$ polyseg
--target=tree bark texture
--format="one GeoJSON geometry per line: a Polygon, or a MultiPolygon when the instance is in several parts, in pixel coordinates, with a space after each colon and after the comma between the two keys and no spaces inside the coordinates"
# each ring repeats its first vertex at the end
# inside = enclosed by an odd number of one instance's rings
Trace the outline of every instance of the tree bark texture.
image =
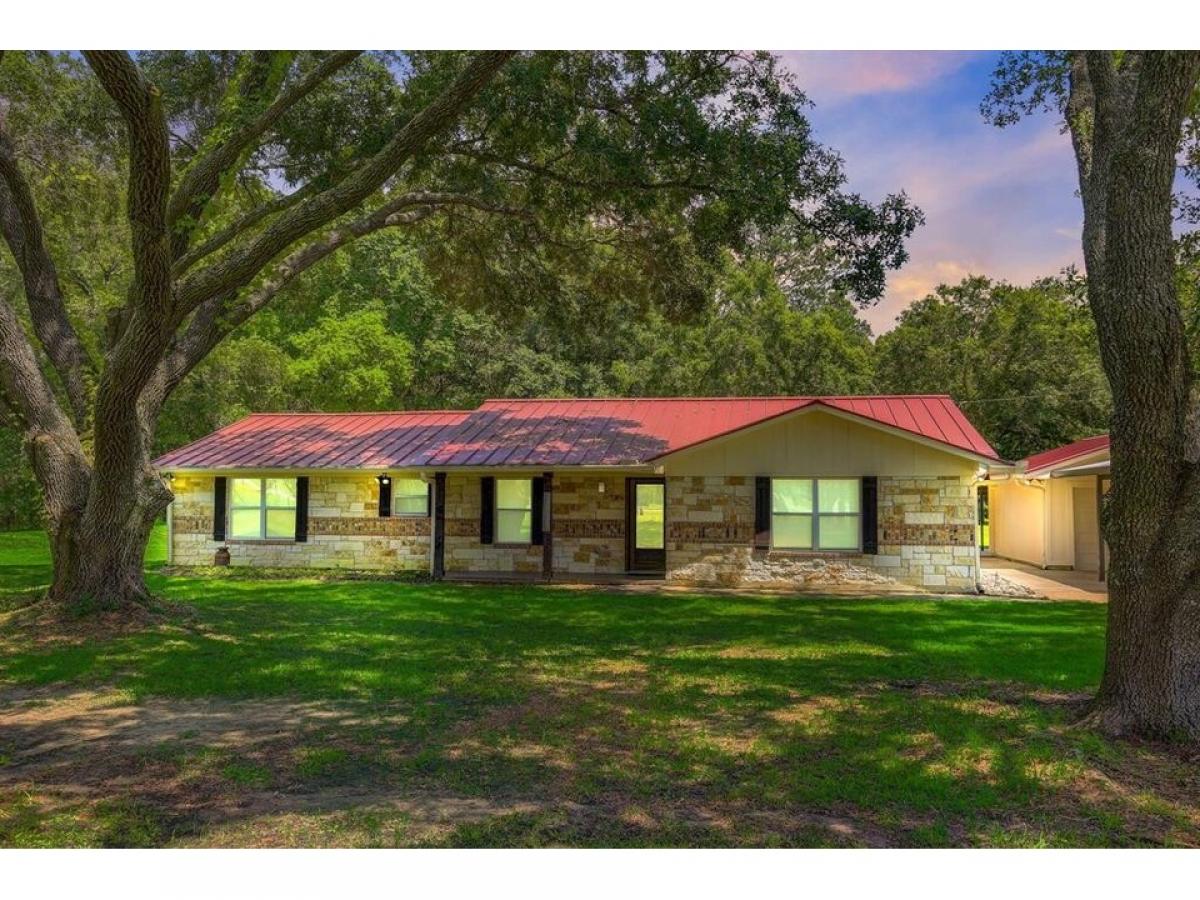
{"type": "Polygon", "coordinates": [[[1187,103],[1200,77],[1200,54],[1180,52],[1126,53],[1118,65],[1111,52],[1074,53],[1067,115],[1077,159],[1085,219],[1083,239],[1090,307],[1096,321],[1103,364],[1112,389],[1114,409],[1111,425],[1112,487],[1102,512],[1104,534],[1110,548],[1108,626],[1104,676],[1085,722],[1113,735],[1200,736],[1200,446],[1195,388],[1176,288],[1171,198],[1181,129],[1187,103]]]}

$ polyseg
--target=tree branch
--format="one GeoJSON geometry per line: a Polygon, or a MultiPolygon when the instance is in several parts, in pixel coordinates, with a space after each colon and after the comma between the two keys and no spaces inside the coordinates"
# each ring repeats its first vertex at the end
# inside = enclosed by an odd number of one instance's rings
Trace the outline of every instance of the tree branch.
{"type": "Polygon", "coordinates": [[[703,191],[713,191],[713,185],[696,179],[694,175],[679,178],[650,181],[638,179],[588,181],[563,174],[548,166],[515,159],[508,159],[494,154],[461,149],[453,150],[453,155],[463,156],[485,164],[491,164],[513,169],[548,179],[567,186],[590,190],[661,190],[684,189],[703,191]]]}
{"type": "Polygon", "coordinates": [[[37,361],[36,355],[14,309],[4,297],[0,296],[0,387],[14,411],[29,427],[47,431],[56,431],[64,428],[73,431],[55,397],[53,389],[37,361]]]}
{"type": "Polygon", "coordinates": [[[246,247],[192,275],[179,286],[177,312],[180,319],[210,297],[239,289],[249,283],[262,268],[300,238],[328,224],[364,201],[432,138],[452,125],[460,113],[491,80],[512,55],[514,51],[488,51],[476,55],[450,87],[404,125],[385,146],[337,185],[326,190],[286,214],[268,228],[246,247]]]}
{"type": "Polygon", "coordinates": [[[0,110],[0,230],[20,270],[34,332],[62,381],[77,427],[85,428],[89,408],[87,383],[93,364],[70,319],[56,268],[44,240],[43,230],[32,191],[19,166],[14,146],[4,129],[3,110],[0,110]]]}
{"type": "Polygon", "coordinates": [[[181,276],[198,262],[219,250],[244,233],[268,218],[292,207],[314,195],[317,191],[315,183],[311,182],[289,194],[275,198],[247,214],[221,230],[216,232],[201,243],[176,259],[174,270],[176,277],[181,276]]]}
{"type": "Polygon", "coordinates": [[[147,394],[151,406],[158,407],[183,379],[222,339],[264,307],[298,276],[349,243],[385,228],[411,225],[428,218],[444,207],[461,206],[496,214],[530,218],[528,211],[457,194],[417,191],[398,196],[364,217],[346,224],[298,249],[283,260],[269,277],[255,289],[240,297],[234,292],[211,298],[197,309],[191,321],[165,358],[147,394]]]}
{"type": "Polygon", "coordinates": [[[282,92],[258,115],[234,130],[226,139],[194,159],[183,174],[167,206],[167,223],[175,232],[175,255],[179,257],[185,250],[190,234],[199,220],[206,205],[219,188],[221,176],[288,111],[338,71],[358,57],[362,51],[341,51],[326,57],[309,73],[282,92]],[[192,221],[186,228],[182,224],[186,218],[192,221]]]}
{"type": "Polygon", "coordinates": [[[130,155],[127,211],[130,224],[135,275],[130,292],[131,305],[155,314],[165,313],[169,307],[172,285],[171,256],[166,219],[167,202],[171,176],[169,133],[158,88],[145,79],[140,69],[127,53],[120,51],[84,51],[84,55],[107,93],[116,103],[126,124],[130,155]]]}

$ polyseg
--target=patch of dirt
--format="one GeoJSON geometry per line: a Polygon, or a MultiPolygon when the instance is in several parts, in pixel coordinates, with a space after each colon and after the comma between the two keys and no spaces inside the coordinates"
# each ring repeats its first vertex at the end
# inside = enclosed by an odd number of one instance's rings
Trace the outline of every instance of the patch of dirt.
{"type": "Polygon", "coordinates": [[[1045,706],[1069,708],[1080,708],[1090,700],[1091,695],[1086,692],[1068,692],[1029,687],[1025,685],[989,682],[929,682],[914,680],[880,682],[872,686],[877,690],[890,690],[910,693],[914,696],[944,698],[977,705],[977,711],[999,713],[998,704],[1010,705],[1022,702],[1031,702],[1045,706]]]}
{"type": "MultiPolygon", "coordinates": [[[[625,695],[618,689],[597,690],[597,681],[637,691],[647,676],[641,662],[605,660],[581,678],[536,691],[521,703],[465,709],[432,736],[410,738],[408,708],[275,699],[253,701],[134,699],[116,688],[0,687],[0,797],[34,797],[40,808],[72,815],[116,798],[152,811],[170,842],[204,846],[335,846],[439,844],[461,839],[460,825],[483,825],[473,840],[520,843],[527,833],[546,843],[693,841],[725,846],[765,844],[888,847],[931,840],[954,845],[1001,843],[1012,837],[1034,844],[1045,833],[1066,841],[1190,845],[1200,842],[1200,749],[1133,742],[1112,745],[1080,743],[1064,723],[1038,727],[1037,738],[1057,745],[1042,765],[1022,764],[1035,796],[998,811],[995,820],[933,816],[923,822],[914,811],[835,804],[825,808],[788,802],[754,802],[683,782],[645,794],[629,790],[620,779],[602,780],[599,796],[580,794],[575,780],[584,760],[602,758],[610,765],[636,772],[643,732],[626,720],[625,695]],[[537,773],[485,792],[468,780],[494,764],[537,773]],[[585,696],[603,701],[585,722],[571,717],[571,708],[585,696]],[[412,760],[419,752],[441,755],[431,774],[413,774],[412,760]],[[437,767],[453,761],[444,776],[437,767]]],[[[1004,684],[973,682],[878,681],[841,696],[791,696],[771,709],[674,717],[671,733],[710,745],[744,766],[773,762],[770,723],[812,740],[885,694],[929,698],[990,719],[1010,719],[1031,703],[1069,711],[1087,696],[1004,684]]],[[[939,731],[914,729],[899,756],[944,777],[989,781],[1007,777],[1002,750],[961,748],[939,731]]]]}
{"type": "Polygon", "coordinates": [[[387,714],[317,703],[286,700],[257,700],[253,701],[150,699],[135,705],[119,690],[47,687],[27,689],[0,688],[0,729],[9,763],[0,769],[0,784],[26,778],[44,781],[55,771],[68,774],[77,760],[86,759],[97,771],[104,770],[104,761],[142,752],[156,746],[185,740],[206,747],[245,750],[274,741],[289,740],[315,727],[350,726],[385,721],[387,714]]]}
{"type": "Polygon", "coordinates": [[[0,615],[0,646],[19,643],[24,649],[66,644],[75,645],[103,641],[166,626],[188,626],[196,620],[194,607],[185,604],[156,599],[147,605],[132,604],[123,610],[101,611],[80,615],[59,604],[44,599],[0,615]]]}
{"type": "Polygon", "coordinates": [[[485,821],[500,816],[537,813],[553,807],[548,802],[531,800],[497,801],[482,798],[431,794],[410,794],[398,797],[394,791],[327,789],[308,793],[257,792],[227,804],[209,806],[195,812],[189,827],[198,834],[195,840],[184,838],[188,846],[294,846],[298,843],[310,843],[315,846],[336,846],[339,842],[328,833],[339,826],[328,818],[352,812],[354,818],[395,817],[403,822],[406,845],[428,841],[460,825],[485,821]],[[315,832],[312,842],[284,838],[286,833],[297,829],[315,832]],[[245,839],[247,830],[257,834],[261,838],[252,844],[245,839]]]}

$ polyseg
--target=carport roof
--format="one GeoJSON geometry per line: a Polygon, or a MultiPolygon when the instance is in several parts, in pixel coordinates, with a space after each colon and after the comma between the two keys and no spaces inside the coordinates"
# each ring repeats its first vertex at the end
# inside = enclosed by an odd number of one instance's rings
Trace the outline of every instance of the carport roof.
{"type": "Polygon", "coordinates": [[[1055,469],[1070,461],[1109,449],[1110,442],[1108,433],[1083,439],[1030,456],[1023,460],[1025,474],[1029,475],[1055,469]]]}

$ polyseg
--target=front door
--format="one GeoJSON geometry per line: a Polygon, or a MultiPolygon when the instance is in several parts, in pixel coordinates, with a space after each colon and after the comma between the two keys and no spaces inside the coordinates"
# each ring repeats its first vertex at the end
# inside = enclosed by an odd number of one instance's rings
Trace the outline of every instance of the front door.
{"type": "Polygon", "coordinates": [[[627,567],[630,572],[665,574],[666,566],[665,541],[665,478],[630,478],[627,483],[627,517],[626,524],[627,546],[627,567]]]}

